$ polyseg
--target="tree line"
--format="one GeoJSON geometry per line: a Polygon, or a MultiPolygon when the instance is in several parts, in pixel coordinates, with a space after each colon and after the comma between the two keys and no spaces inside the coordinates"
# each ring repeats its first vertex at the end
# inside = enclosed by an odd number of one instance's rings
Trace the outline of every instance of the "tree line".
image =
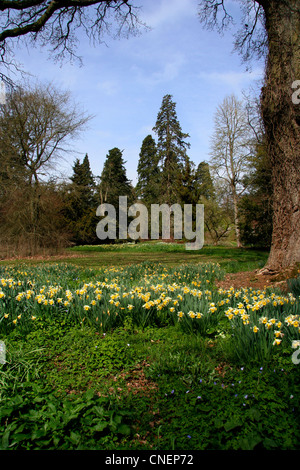
{"type": "MultiPolygon", "coordinates": [[[[271,274],[300,262],[300,159],[300,109],[298,101],[292,99],[294,92],[293,84],[298,82],[300,74],[300,44],[299,37],[300,13],[299,0],[239,0],[240,12],[239,22],[241,27],[234,35],[234,47],[246,63],[255,56],[265,61],[265,73],[264,82],[260,92],[260,107],[265,137],[264,143],[269,164],[272,168],[272,208],[273,216],[271,249],[267,263],[261,273],[271,274]]],[[[138,16],[139,7],[134,5],[134,0],[77,0],[75,5],[73,0],[58,0],[49,2],[44,0],[0,0],[0,78],[11,84],[11,71],[21,70],[14,59],[13,48],[22,41],[32,46],[38,45],[50,47],[50,51],[55,59],[76,58],[77,30],[84,31],[90,39],[101,44],[107,35],[114,38],[134,34],[147,26],[141,22],[138,16]]],[[[225,0],[199,0],[198,5],[199,19],[203,26],[220,32],[234,24],[234,18],[230,12],[230,3],[225,0]]]]}
{"type": "Polygon", "coordinates": [[[137,168],[137,184],[133,185],[127,176],[126,165],[122,151],[116,147],[109,150],[105,158],[101,175],[97,176],[92,173],[88,155],[73,162],[72,173],[67,179],[55,178],[51,173],[64,155],[70,153],[70,140],[83,130],[90,117],[79,111],[78,105],[71,106],[71,98],[69,94],[55,89],[50,86],[17,87],[8,94],[6,104],[0,105],[0,243],[2,254],[31,255],[41,252],[55,252],[69,245],[98,244],[103,242],[96,237],[96,227],[99,219],[96,215],[96,208],[104,202],[118,207],[119,196],[127,196],[129,204],[140,201],[149,208],[153,204],[204,204],[206,241],[216,244],[228,239],[240,245],[270,247],[272,228],[272,194],[271,169],[266,155],[265,138],[262,129],[258,107],[248,100],[240,100],[233,95],[225,98],[216,111],[215,126],[211,141],[211,153],[209,162],[201,161],[196,165],[188,156],[190,134],[183,132],[177,115],[175,102],[170,94],[164,96],[153,127],[153,133],[146,136],[141,144],[137,168]]]}

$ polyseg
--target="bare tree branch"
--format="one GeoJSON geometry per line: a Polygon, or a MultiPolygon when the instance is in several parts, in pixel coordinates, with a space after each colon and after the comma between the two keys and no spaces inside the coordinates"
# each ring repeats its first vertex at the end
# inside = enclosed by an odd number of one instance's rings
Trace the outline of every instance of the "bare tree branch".
{"type": "Polygon", "coordinates": [[[216,28],[220,33],[225,28],[230,25],[233,21],[233,17],[229,14],[225,7],[224,2],[226,0],[204,0],[199,5],[199,17],[201,22],[209,29],[216,28]]]}
{"type": "MultiPolygon", "coordinates": [[[[265,56],[267,52],[267,38],[265,26],[265,18],[263,5],[265,1],[249,0],[241,0],[240,3],[242,13],[240,30],[235,35],[234,49],[240,53],[245,62],[249,61],[254,56],[260,58],[265,56]]],[[[199,5],[199,17],[201,22],[209,29],[216,29],[220,34],[228,27],[233,24],[233,18],[225,5],[225,0],[202,0],[199,5]]]]}
{"type": "Polygon", "coordinates": [[[34,6],[41,3],[41,0],[22,0],[18,1],[10,0],[1,0],[0,3],[0,11],[3,11],[9,9],[20,10],[34,6]]]}
{"type": "MultiPolygon", "coordinates": [[[[115,37],[134,35],[141,31],[140,27],[147,27],[140,22],[137,14],[139,7],[135,7],[127,0],[0,0],[0,65],[9,67],[12,55],[13,47],[20,40],[33,46],[39,44],[48,48],[56,60],[64,59],[66,55],[70,58],[80,58],[76,56],[76,49],[79,41],[77,31],[79,29],[83,30],[89,39],[103,44],[105,36],[115,37]]],[[[0,76],[6,77],[4,72],[0,71],[0,76]]]]}
{"type": "Polygon", "coordinates": [[[215,129],[211,141],[211,168],[214,174],[223,180],[226,184],[231,195],[234,209],[234,220],[236,235],[238,246],[240,246],[240,237],[239,224],[238,203],[241,196],[246,189],[243,179],[244,174],[249,170],[249,158],[252,146],[252,137],[247,120],[247,116],[243,102],[238,100],[233,94],[225,98],[223,102],[217,109],[215,117],[215,129]]]}
{"type": "Polygon", "coordinates": [[[242,4],[242,8],[243,14],[242,19],[243,27],[236,33],[235,38],[234,49],[240,53],[245,63],[248,62],[255,56],[258,58],[266,57],[268,49],[268,44],[266,31],[264,10],[261,4],[255,0],[248,0],[242,4]]]}

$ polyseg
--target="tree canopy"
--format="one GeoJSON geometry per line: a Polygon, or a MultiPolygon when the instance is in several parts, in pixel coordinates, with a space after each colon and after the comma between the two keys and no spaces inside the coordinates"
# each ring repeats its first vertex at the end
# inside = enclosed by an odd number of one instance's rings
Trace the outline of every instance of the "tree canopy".
{"type": "Polygon", "coordinates": [[[91,169],[88,155],[86,154],[82,162],[77,158],[74,163],[72,176],[70,177],[71,183],[66,186],[65,190],[64,201],[65,205],[64,212],[65,221],[72,235],[71,240],[77,244],[91,244],[97,241],[95,230],[97,220],[95,215],[97,206],[96,187],[93,175],[91,169]]]}
{"type": "Polygon", "coordinates": [[[128,203],[133,202],[133,188],[130,181],[127,177],[125,163],[122,152],[119,148],[116,147],[109,150],[104,163],[100,179],[99,191],[101,204],[104,203],[108,203],[118,207],[120,196],[128,196],[128,203]]]}

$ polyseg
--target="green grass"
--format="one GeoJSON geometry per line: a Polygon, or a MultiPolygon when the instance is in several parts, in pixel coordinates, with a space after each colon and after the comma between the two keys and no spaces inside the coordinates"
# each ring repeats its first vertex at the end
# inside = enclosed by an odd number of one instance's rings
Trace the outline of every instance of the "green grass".
{"type": "MultiPolygon", "coordinates": [[[[221,246],[205,246],[200,250],[186,250],[184,244],[146,242],[148,243],[85,246],[81,246],[70,248],[60,257],[60,261],[78,266],[95,268],[113,265],[114,266],[124,266],[146,262],[162,263],[171,267],[185,263],[198,263],[213,262],[221,264],[224,269],[228,272],[248,271],[263,267],[267,260],[268,256],[268,251],[249,249],[240,249],[235,247],[221,246]]],[[[26,264],[33,265],[45,262],[41,259],[33,259],[26,259],[26,264]]],[[[13,261],[1,260],[0,265],[14,264],[16,265],[20,264],[21,260],[11,260],[13,261]]],[[[47,258],[47,262],[58,262],[54,256],[53,260],[47,258]]]]}
{"type": "MultiPolygon", "coordinates": [[[[180,243],[170,243],[144,242],[146,243],[87,246],[78,246],[67,249],[59,258],[60,263],[66,263],[86,268],[101,268],[107,266],[126,266],[146,262],[162,263],[171,267],[185,263],[191,264],[213,262],[218,263],[228,272],[248,271],[263,267],[267,260],[268,256],[268,251],[243,248],[243,249],[227,246],[205,246],[200,250],[186,250],[184,244],[180,243]]],[[[24,260],[17,259],[13,260],[0,260],[0,266],[11,265],[18,265],[24,262],[28,265],[44,264],[45,262],[42,257],[38,258],[33,258],[35,257],[24,260]]],[[[46,257],[46,263],[57,263],[57,257],[46,257]]]]}

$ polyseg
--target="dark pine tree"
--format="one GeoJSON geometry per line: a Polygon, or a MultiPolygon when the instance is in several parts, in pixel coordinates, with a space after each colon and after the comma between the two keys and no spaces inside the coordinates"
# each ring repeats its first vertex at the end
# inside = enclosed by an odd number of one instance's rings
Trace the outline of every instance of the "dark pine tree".
{"type": "Polygon", "coordinates": [[[240,225],[241,237],[242,241],[245,245],[259,247],[270,248],[271,244],[273,215],[272,200],[273,185],[272,182],[272,167],[267,155],[265,143],[263,141],[256,146],[256,151],[252,159],[252,174],[247,175],[248,182],[248,192],[240,199],[240,212],[241,216],[240,225]]]}
{"type": "Polygon", "coordinates": [[[76,159],[73,166],[73,174],[70,178],[71,182],[68,186],[65,198],[66,202],[65,216],[68,228],[73,235],[72,240],[75,244],[92,244],[97,242],[96,231],[97,220],[96,213],[97,204],[94,178],[90,166],[88,155],[86,154],[81,164],[79,159],[76,159]]]}
{"type": "Polygon", "coordinates": [[[74,185],[77,186],[78,190],[82,192],[82,205],[88,206],[92,203],[94,198],[95,184],[93,175],[90,166],[88,155],[86,154],[84,158],[82,164],[77,158],[73,167],[73,174],[71,178],[70,178],[74,185]]]}
{"type": "Polygon", "coordinates": [[[195,176],[196,178],[195,169],[195,165],[188,156],[186,156],[184,165],[180,173],[179,173],[177,181],[178,193],[180,197],[180,202],[183,204],[195,204],[198,202],[196,188],[196,183],[195,176]]]}
{"type": "Polygon", "coordinates": [[[215,198],[215,192],[212,180],[208,163],[202,160],[199,164],[195,173],[195,191],[197,200],[198,202],[200,197],[203,197],[208,200],[215,198]]]}
{"type": "Polygon", "coordinates": [[[158,155],[155,141],[151,135],[148,135],[143,141],[140,152],[137,171],[138,175],[138,181],[135,189],[137,195],[147,207],[154,203],[157,203],[159,199],[160,189],[160,178],[161,176],[158,164],[158,155]]]}
{"type": "Polygon", "coordinates": [[[128,196],[128,204],[132,203],[134,198],[133,189],[132,185],[129,179],[127,178],[125,164],[121,150],[117,148],[112,148],[108,153],[105,160],[102,173],[100,179],[99,191],[101,204],[104,203],[108,203],[114,205],[117,209],[119,202],[119,196],[128,196]]]}
{"type": "MultiPolygon", "coordinates": [[[[119,196],[127,196],[127,203],[128,207],[133,203],[135,198],[134,191],[131,181],[127,178],[125,164],[126,163],[123,159],[122,151],[116,147],[108,151],[100,179],[99,191],[101,204],[106,203],[113,205],[116,212],[116,225],[117,235],[119,232],[119,196]]],[[[107,240],[109,243],[115,240],[107,240]]],[[[128,217],[128,222],[131,220],[128,217]]]]}
{"type": "Polygon", "coordinates": [[[179,122],[177,118],[176,109],[176,103],[172,101],[172,95],[168,94],[163,97],[162,105],[158,114],[156,123],[153,130],[157,135],[158,139],[158,159],[161,169],[161,181],[160,202],[171,204],[181,201],[178,188],[179,173],[183,170],[186,158],[186,150],[191,145],[184,140],[189,137],[189,134],[183,133],[179,122]]]}

